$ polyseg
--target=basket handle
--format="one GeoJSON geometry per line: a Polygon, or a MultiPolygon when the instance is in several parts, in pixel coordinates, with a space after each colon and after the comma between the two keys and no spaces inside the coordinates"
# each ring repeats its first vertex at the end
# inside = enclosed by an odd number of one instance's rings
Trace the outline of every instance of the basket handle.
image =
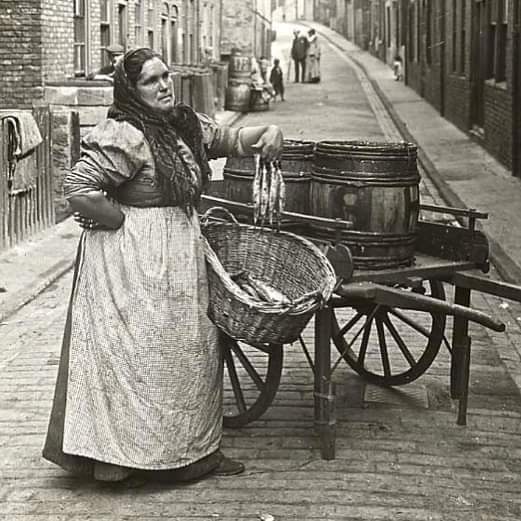
{"type": "Polygon", "coordinates": [[[216,207],[212,207],[205,212],[200,221],[205,225],[212,215],[216,213],[221,212],[225,214],[229,221],[235,224],[239,224],[233,213],[228,210],[227,208],[219,206],[214,206],[216,207]]]}

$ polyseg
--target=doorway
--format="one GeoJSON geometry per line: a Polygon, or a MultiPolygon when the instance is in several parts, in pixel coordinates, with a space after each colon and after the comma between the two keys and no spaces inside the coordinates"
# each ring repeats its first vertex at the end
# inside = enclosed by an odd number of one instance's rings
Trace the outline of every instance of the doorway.
{"type": "Polygon", "coordinates": [[[471,128],[481,133],[484,125],[484,91],[486,75],[487,46],[486,43],[486,3],[482,1],[472,2],[472,22],[471,65],[470,69],[471,75],[471,128]]]}

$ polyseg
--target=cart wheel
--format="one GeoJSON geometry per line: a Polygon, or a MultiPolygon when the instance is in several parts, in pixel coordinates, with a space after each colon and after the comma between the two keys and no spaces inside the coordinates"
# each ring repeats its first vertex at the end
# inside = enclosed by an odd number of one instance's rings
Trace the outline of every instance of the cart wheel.
{"type": "Polygon", "coordinates": [[[257,419],[265,412],[272,402],[278,389],[282,370],[283,352],[283,346],[278,344],[269,345],[264,348],[255,347],[226,337],[223,343],[223,347],[225,367],[224,416],[224,427],[239,428],[257,419]]]}
{"type": "MultiPolygon", "coordinates": [[[[396,308],[389,306],[378,306],[371,302],[358,302],[351,308],[336,308],[333,318],[333,340],[337,348],[351,368],[369,381],[378,385],[391,386],[403,385],[413,381],[423,374],[430,366],[439,351],[445,328],[446,316],[442,313],[433,313],[396,308]],[[358,337],[352,341],[360,330],[358,337]]],[[[444,301],[445,293],[441,282],[429,279],[427,295],[444,301]]]]}

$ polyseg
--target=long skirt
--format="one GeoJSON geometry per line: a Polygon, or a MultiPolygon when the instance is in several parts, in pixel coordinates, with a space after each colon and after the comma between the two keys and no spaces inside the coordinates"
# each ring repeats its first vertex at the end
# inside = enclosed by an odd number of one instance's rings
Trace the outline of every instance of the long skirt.
{"type": "Polygon", "coordinates": [[[216,329],[207,317],[208,291],[205,261],[197,216],[190,218],[178,207],[139,208],[122,206],[126,218],[122,227],[114,231],[85,231],[81,238],[66,325],[54,401],[43,457],[73,472],[91,474],[93,461],[99,461],[136,469],[153,470],[177,469],[201,460],[218,450],[222,432],[222,362],[216,329]]]}
{"type": "Polygon", "coordinates": [[[305,78],[305,82],[316,83],[320,82],[320,59],[313,55],[311,55],[306,57],[305,78]]]}

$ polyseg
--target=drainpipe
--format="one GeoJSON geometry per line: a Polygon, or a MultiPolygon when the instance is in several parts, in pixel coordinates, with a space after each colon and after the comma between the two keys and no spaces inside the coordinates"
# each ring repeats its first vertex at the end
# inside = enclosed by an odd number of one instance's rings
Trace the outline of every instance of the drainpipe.
{"type": "Polygon", "coordinates": [[[517,1],[513,1],[513,8],[512,55],[512,156],[512,172],[514,176],[521,177],[521,4],[517,1]]]}

